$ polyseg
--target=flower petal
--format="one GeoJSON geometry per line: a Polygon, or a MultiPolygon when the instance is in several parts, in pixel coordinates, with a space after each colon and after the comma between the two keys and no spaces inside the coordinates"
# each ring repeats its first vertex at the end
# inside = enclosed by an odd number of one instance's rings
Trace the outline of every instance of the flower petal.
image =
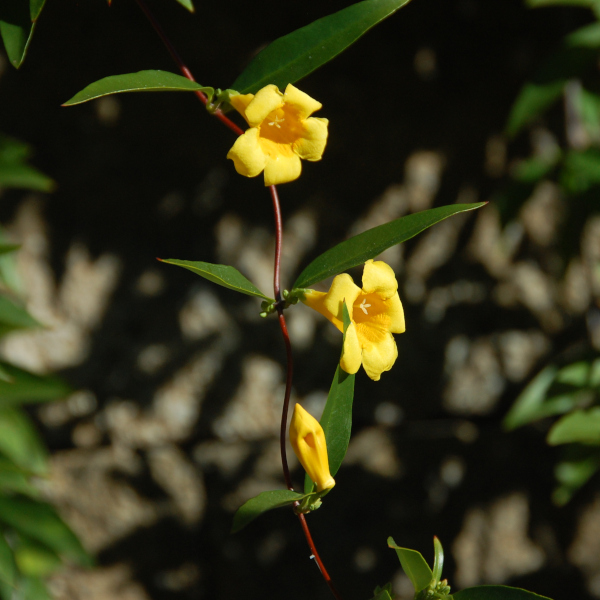
{"type": "Polygon", "coordinates": [[[245,109],[255,96],[252,94],[247,94],[243,95],[239,94],[234,96],[230,96],[229,103],[247,120],[245,113],[245,109]]]}
{"type": "Polygon", "coordinates": [[[378,381],[382,372],[390,370],[395,362],[398,354],[396,343],[392,335],[388,333],[381,342],[371,344],[367,347],[363,347],[362,352],[362,364],[368,376],[373,380],[378,381]]]}
{"type": "Polygon", "coordinates": [[[382,299],[387,299],[391,297],[397,292],[398,286],[394,272],[391,267],[382,261],[374,261],[370,259],[366,261],[362,279],[364,293],[377,293],[382,299]]]}
{"type": "Polygon", "coordinates": [[[311,115],[314,112],[322,108],[322,104],[314,99],[291,84],[288,84],[285,90],[284,97],[285,104],[297,111],[300,119],[305,119],[311,115]]]}
{"type": "Polygon", "coordinates": [[[247,177],[254,177],[260,174],[264,170],[267,159],[258,141],[259,133],[258,128],[250,128],[244,134],[239,136],[226,157],[234,161],[235,168],[238,173],[247,177]]]}
{"type": "Polygon", "coordinates": [[[307,119],[302,123],[303,131],[300,138],[294,142],[293,147],[294,151],[303,159],[311,161],[316,161],[320,160],[326,146],[328,133],[328,119],[312,117],[307,119]]]}
{"type": "Polygon", "coordinates": [[[346,372],[350,374],[354,374],[359,370],[361,363],[361,355],[362,353],[355,326],[352,322],[347,328],[344,342],[342,356],[340,360],[340,367],[346,372]]]}
{"type": "Polygon", "coordinates": [[[337,328],[343,332],[343,305],[344,299],[351,312],[354,303],[361,291],[359,287],[354,283],[350,275],[344,273],[335,277],[329,291],[323,301],[323,306],[332,317],[328,317],[337,328]]]}
{"type": "Polygon", "coordinates": [[[300,158],[295,153],[285,154],[279,153],[275,155],[270,154],[267,159],[264,171],[265,186],[277,185],[295,180],[300,176],[302,167],[300,158]]]}
{"type": "Polygon", "coordinates": [[[387,308],[386,312],[389,318],[390,318],[389,329],[392,333],[402,333],[406,331],[404,313],[402,304],[397,293],[396,292],[389,300],[385,301],[387,308]]]}
{"type": "Polygon", "coordinates": [[[283,96],[275,85],[270,84],[261,89],[254,97],[245,110],[245,116],[249,124],[254,127],[260,125],[271,112],[276,109],[282,107],[284,103],[283,96]]]}

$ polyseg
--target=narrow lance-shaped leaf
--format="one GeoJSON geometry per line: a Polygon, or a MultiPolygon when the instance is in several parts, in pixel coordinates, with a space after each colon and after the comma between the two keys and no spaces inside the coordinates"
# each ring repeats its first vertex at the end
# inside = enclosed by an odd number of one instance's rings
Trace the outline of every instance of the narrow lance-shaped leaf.
{"type": "Polygon", "coordinates": [[[103,96],[127,92],[153,92],[176,91],[189,91],[193,92],[200,91],[210,94],[214,92],[213,88],[205,87],[182,76],[169,72],[157,70],[148,70],[139,72],[106,77],[89,85],[61,106],[71,106],[92,100],[103,96]]]}
{"type": "Polygon", "coordinates": [[[92,560],[84,549],[76,536],[57,514],[53,508],[48,504],[25,498],[14,498],[0,496],[0,521],[7,525],[44,544],[62,556],[66,557],[84,566],[91,566],[92,560]]]}
{"type": "Polygon", "coordinates": [[[182,6],[186,8],[189,12],[194,13],[195,9],[193,5],[192,0],[177,0],[182,6]]]}
{"type": "Polygon", "coordinates": [[[264,294],[236,269],[230,266],[215,264],[199,261],[189,261],[173,259],[158,259],[162,262],[182,267],[212,282],[232,290],[248,295],[262,298],[270,302],[275,301],[264,294]]]}
{"type": "Polygon", "coordinates": [[[409,0],[364,0],[312,23],[274,41],[255,57],[248,66],[230,87],[242,93],[254,93],[268,84],[275,84],[282,90],[287,84],[296,82],[335,57],[362,36],[372,27],[408,3],[409,0]]]}
{"type": "Polygon", "coordinates": [[[6,456],[20,467],[32,473],[43,474],[47,469],[47,453],[39,435],[30,421],[28,416],[22,411],[17,409],[4,407],[0,409],[0,452],[6,456]]]}
{"type": "Polygon", "coordinates": [[[65,396],[73,390],[60,378],[50,375],[36,375],[4,362],[0,362],[0,366],[9,377],[9,381],[0,381],[0,407],[23,403],[52,401],[65,396]]]}
{"type": "MultiPolygon", "coordinates": [[[[338,364],[330,389],[327,400],[320,422],[326,436],[330,474],[335,477],[343,461],[350,441],[352,422],[352,411],[355,375],[346,373],[338,364]]],[[[347,306],[344,302],[343,311],[344,335],[351,321],[347,306]]],[[[307,494],[313,491],[317,488],[306,474],[304,485],[304,489],[307,494]]]]}
{"type": "Polygon", "coordinates": [[[0,295],[0,337],[6,333],[17,329],[36,328],[41,326],[23,307],[15,303],[6,296],[0,295]]]}
{"type": "Polygon", "coordinates": [[[304,288],[363,263],[375,257],[388,248],[408,240],[435,224],[449,217],[462,212],[473,210],[485,205],[485,202],[469,204],[457,204],[440,207],[405,216],[380,226],[370,229],[343,242],[330,249],[311,262],[303,271],[294,284],[293,288],[304,288]]]}
{"type": "Polygon", "coordinates": [[[243,528],[263,513],[273,509],[291,505],[304,499],[307,495],[288,490],[276,490],[264,492],[244,503],[237,511],[234,516],[231,532],[235,533],[243,528]]]}
{"type": "Polygon", "coordinates": [[[3,40],[7,55],[12,65],[17,68],[20,67],[24,59],[34,31],[35,23],[32,23],[31,14],[29,3],[25,0],[2,0],[0,3],[0,34],[3,40]]]}
{"type": "Polygon", "coordinates": [[[423,557],[418,551],[397,546],[391,535],[387,541],[389,547],[395,549],[403,570],[409,578],[417,593],[429,586],[432,580],[433,576],[431,569],[423,557]]]}
{"type": "Polygon", "coordinates": [[[592,445],[600,445],[600,407],[596,407],[586,410],[579,410],[564,416],[553,426],[548,434],[547,440],[550,445],[557,445],[574,442],[592,445]]]}
{"type": "Polygon", "coordinates": [[[0,581],[10,586],[14,587],[18,576],[18,573],[14,558],[13,552],[6,540],[2,531],[0,531],[0,581]]]}
{"type": "Polygon", "coordinates": [[[479,586],[465,589],[453,594],[452,597],[455,600],[551,600],[548,598],[522,589],[506,586],[500,586],[488,585],[486,586],[479,586]]]}

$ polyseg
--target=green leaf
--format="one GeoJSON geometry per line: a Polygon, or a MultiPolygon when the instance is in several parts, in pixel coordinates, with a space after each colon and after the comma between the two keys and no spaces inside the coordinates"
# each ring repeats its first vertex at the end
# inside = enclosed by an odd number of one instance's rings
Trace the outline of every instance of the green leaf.
{"type": "Polygon", "coordinates": [[[374,595],[370,600],[392,600],[393,598],[391,588],[391,584],[388,584],[382,588],[378,586],[374,591],[374,595]]]}
{"type": "Polygon", "coordinates": [[[18,577],[18,573],[13,552],[6,540],[2,531],[0,531],[0,581],[10,586],[14,587],[18,577]]]}
{"type": "Polygon", "coordinates": [[[528,591],[513,587],[503,586],[485,585],[487,586],[479,586],[465,589],[452,595],[453,600],[544,600],[551,600],[548,598],[528,591]]]}
{"type": "Polygon", "coordinates": [[[29,145],[8,136],[0,134],[0,187],[32,189],[46,192],[50,191],[54,188],[54,184],[53,180],[43,174],[36,169],[26,164],[26,161],[32,153],[29,145]]]}
{"type": "Polygon", "coordinates": [[[242,93],[255,93],[268,84],[274,84],[283,90],[288,84],[296,82],[335,57],[362,36],[372,27],[408,3],[409,0],[367,0],[353,4],[338,12],[318,20],[274,41],[255,57],[230,87],[242,93]]]}
{"type": "Polygon", "coordinates": [[[50,192],[54,190],[55,186],[54,181],[33,167],[25,164],[0,164],[0,187],[37,190],[37,191],[50,192]]]}
{"type": "Polygon", "coordinates": [[[12,379],[10,375],[2,365],[0,365],[0,381],[2,381],[10,383],[12,382],[12,379]]]}
{"type": "MultiPolygon", "coordinates": [[[[341,465],[349,444],[352,421],[352,408],[354,389],[355,375],[346,373],[338,364],[330,389],[328,397],[320,422],[326,437],[330,472],[334,477],[341,465]]],[[[304,488],[306,493],[312,492],[314,484],[306,474],[304,488]]]]}
{"type": "Polygon", "coordinates": [[[24,576],[39,577],[46,577],[58,569],[61,565],[61,559],[55,552],[25,536],[21,535],[18,543],[15,549],[15,560],[19,570],[24,576]]]}
{"type": "Polygon", "coordinates": [[[13,252],[19,249],[21,245],[15,244],[8,244],[0,243],[0,255],[13,252]]]}
{"type": "Polygon", "coordinates": [[[437,536],[434,536],[434,565],[432,575],[433,581],[436,586],[441,580],[443,568],[444,560],[444,553],[442,545],[437,536]]]}
{"type": "Polygon", "coordinates": [[[30,483],[28,473],[24,471],[13,462],[5,457],[0,456],[0,492],[19,493],[35,498],[39,498],[39,492],[37,488],[30,483]]]}
{"type": "Polygon", "coordinates": [[[61,106],[71,106],[92,100],[107,95],[128,92],[200,91],[211,93],[215,90],[191,81],[184,77],[170,72],[155,70],[147,70],[139,72],[106,77],[89,85],[61,106]]]}
{"type": "Polygon", "coordinates": [[[0,295],[0,337],[9,332],[19,329],[36,328],[41,327],[40,323],[30,316],[28,312],[21,306],[15,303],[6,296],[0,295]]]}
{"type": "Polygon", "coordinates": [[[429,566],[421,554],[417,551],[397,546],[392,537],[390,536],[387,541],[389,547],[395,549],[401,564],[402,568],[411,581],[417,593],[429,586],[433,578],[433,574],[429,566]]]}
{"type": "Polygon", "coordinates": [[[45,0],[30,0],[29,5],[30,3],[30,17],[32,22],[36,22],[45,4],[45,0]]]}
{"type": "Polygon", "coordinates": [[[27,415],[19,409],[4,407],[0,407],[0,451],[18,466],[30,472],[41,474],[47,472],[47,452],[36,430],[27,415]]]}
{"type": "Polygon", "coordinates": [[[582,151],[570,151],[566,154],[560,178],[560,184],[572,193],[581,193],[586,191],[595,186],[600,185],[600,150],[596,148],[589,148],[582,151]]]}
{"type": "MultiPolygon", "coordinates": [[[[330,472],[332,476],[336,475],[344,459],[350,441],[352,422],[352,410],[354,390],[355,375],[347,373],[338,364],[321,418],[320,423],[323,428],[326,439],[330,472]]],[[[310,493],[315,491],[316,487],[307,474],[304,483],[304,493],[310,493]]],[[[351,321],[347,306],[344,303],[343,312],[344,335],[351,321]]]]}
{"type": "Polygon", "coordinates": [[[26,0],[3,0],[0,3],[0,32],[9,60],[14,67],[19,68],[23,62],[33,34],[35,23],[32,24],[30,8],[26,0]]]}
{"type": "Polygon", "coordinates": [[[54,600],[48,591],[45,584],[42,579],[35,577],[27,577],[21,579],[18,586],[19,594],[19,600],[54,600]]]}
{"type": "Polygon", "coordinates": [[[195,11],[192,1],[193,0],[177,0],[182,6],[186,8],[189,12],[194,13],[195,11]]]}
{"type": "Polygon", "coordinates": [[[294,284],[293,288],[304,288],[363,263],[377,256],[385,250],[390,247],[408,240],[435,224],[455,214],[476,209],[485,206],[485,202],[469,204],[457,204],[439,207],[406,216],[368,230],[345,241],[328,250],[310,263],[303,271],[294,284]]]}
{"type": "Polygon", "coordinates": [[[293,505],[295,502],[303,500],[308,494],[300,494],[296,492],[288,490],[277,490],[264,492],[244,503],[237,511],[234,516],[231,533],[235,533],[239,531],[263,513],[276,508],[293,505]]]}
{"type": "Polygon", "coordinates": [[[564,80],[558,80],[547,83],[527,83],[520,92],[515,101],[511,110],[506,128],[507,134],[512,137],[516,136],[526,124],[543,113],[559,99],[562,95],[566,81],[564,80]]]}
{"type": "MultiPolygon", "coordinates": [[[[573,32],[566,37],[565,40],[566,45],[572,47],[586,47],[596,49],[600,48],[600,23],[592,23],[581,28],[573,32]]],[[[600,1],[596,4],[600,5],[600,1]]]]}
{"type": "MultiPolygon", "coordinates": [[[[531,422],[558,413],[548,409],[544,404],[548,390],[554,381],[558,368],[554,365],[549,365],[542,370],[530,383],[517,398],[503,422],[504,427],[508,430],[512,430],[531,422]]],[[[573,405],[568,401],[562,408],[561,412],[567,412],[573,405]]]]}
{"type": "Polygon", "coordinates": [[[198,261],[189,261],[173,259],[158,259],[162,262],[182,267],[212,282],[232,290],[248,295],[262,298],[270,302],[275,301],[264,294],[236,269],[230,266],[224,265],[214,264],[198,261]]]}
{"type": "Polygon", "coordinates": [[[11,382],[0,381],[0,407],[9,405],[36,402],[45,402],[54,400],[67,396],[73,389],[59,378],[51,375],[35,375],[17,367],[0,361],[0,366],[8,375],[11,379],[11,382]]]}
{"type": "Polygon", "coordinates": [[[25,498],[12,498],[0,496],[0,521],[31,538],[45,545],[57,553],[84,566],[92,566],[92,560],[84,549],[76,536],[57,514],[53,508],[48,504],[25,498]]]}
{"type": "Polygon", "coordinates": [[[553,425],[547,436],[547,442],[551,445],[557,445],[575,442],[590,445],[600,445],[600,407],[596,407],[586,410],[579,410],[566,415],[553,425]]]}
{"type": "MultiPolygon", "coordinates": [[[[575,492],[581,488],[600,468],[600,452],[594,448],[591,453],[583,456],[573,456],[558,463],[555,467],[554,472],[558,485],[553,492],[552,496],[553,502],[559,506],[563,506],[569,502],[575,492]]],[[[581,447],[574,446],[572,450],[580,450],[581,447]]]]}

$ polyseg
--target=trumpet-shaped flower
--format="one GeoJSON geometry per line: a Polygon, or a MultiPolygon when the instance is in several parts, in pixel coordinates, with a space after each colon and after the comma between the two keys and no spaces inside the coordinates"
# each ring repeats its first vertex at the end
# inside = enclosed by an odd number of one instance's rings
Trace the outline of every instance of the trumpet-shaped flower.
{"type": "Polygon", "coordinates": [[[317,486],[317,491],[323,491],[334,487],[335,481],[330,473],[325,435],[320,423],[301,406],[296,403],[290,426],[289,435],[292,448],[309,477],[317,486]]]}
{"type": "Polygon", "coordinates": [[[268,85],[255,94],[236,95],[230,96],[230,103],[245,119],[251,127],[241,137],[240,135],[226,156],[234,161],[235,169],[239,174],[249,177],[255,177],[264,171],[264,180],[266,186],[288,182],[297,179],[301,172],[301,159],[312,161],[320,161],[326,145],[328,132],[328,120],[309,116],[322,107],[320,103],[289,83],[283,95],[275,85],[268,85]]]}
{"type": "Polygon", "coordinates": [[[347,305],[351,320],[346,332],[340,365],[344,371],[352,374],[356,373],[362,364],[368,376],[375,381],[379,380],[382,372],[390,370],[398,355],[396,343],[392,333],[403,333],[405,329],[404,311],[397,291],[398,286],[394,273],[390,266],[382,261],[368,260],[365,264],[363,275],[363,289],[359,288],[348,274],[342,274],[334,277],[330,290],[326,293],[310,290],[305,291],[303,302],[329,319],[343,333],[343,301],[347,305]]]}

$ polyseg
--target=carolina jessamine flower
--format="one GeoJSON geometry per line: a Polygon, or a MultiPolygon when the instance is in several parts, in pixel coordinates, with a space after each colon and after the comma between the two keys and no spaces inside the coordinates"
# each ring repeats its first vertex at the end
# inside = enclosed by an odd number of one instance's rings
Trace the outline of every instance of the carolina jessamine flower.
{"type": "Polygon", "coordinates": [[[268,85],[255,94],[235,95],[230,97],[230,103],[243,116],[251,127],[236,140],[226,157],[233,160],[237,173],[249,177],[255,177],[264,170],[264,180],[266,186],[288,182],[297,179],[301,172],[301,159],[312,161],[320,161],[326,145],[328,130],[328,120],[323,118],[309,117],[312,113],[320,109],[323,105],[312,98],[289,83],[283,95],[275,85],[268,85]]]}
{"type": "Polygon", "coordinates": [[[390,266],[382,261],[369,260],[365,263],[362,281],[363,289],[359,288],[348,274],[342,274],[335,277],[329,291],[325,293],[312,290],[306,290],[303,302],[329,319],[343,333],[343,303],[345,299],[352,323],[347,328],[340,365],[344,371],[352,374],[356,373],[362,364],[368,376],[375,381],[379,380],[382,372],[390,370],[398,355],[396,344],[392,333],[403,333],[405,329],[404,311],[397,291],[398,286],[394,273],[390,266]]]}
{"type": "Polygon", "coordinates": [[[317,420],[300,405],[296,403],[290,426],[289,436],[292,447],[301,464],[310,478],[317,486],[317,491],[323,491],[334,487],[335,481],[330,473],[325,435],[323,429],[317,420]]]}

